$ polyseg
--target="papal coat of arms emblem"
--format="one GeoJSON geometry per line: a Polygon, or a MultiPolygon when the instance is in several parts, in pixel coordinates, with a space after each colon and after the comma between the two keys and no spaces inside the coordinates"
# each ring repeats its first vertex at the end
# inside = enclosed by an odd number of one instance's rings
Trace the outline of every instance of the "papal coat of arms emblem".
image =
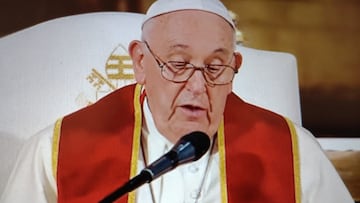
{"type": "Polygon", "coordinates": [[[89,105],[93,103],[97,100],[111,92],[119,88],[124,86],[135,82],[134,77],[134,73],[132,65],[132,61],[125,47],[121,43],[110,52],[109,56],[105,62],[103,71],[96,68],[92,68],[90,74],[85,78],[91,85],[95,94],[95,96],[92,100],[82,93],[76,98],[77,105],[82,107],[89,105]]]}

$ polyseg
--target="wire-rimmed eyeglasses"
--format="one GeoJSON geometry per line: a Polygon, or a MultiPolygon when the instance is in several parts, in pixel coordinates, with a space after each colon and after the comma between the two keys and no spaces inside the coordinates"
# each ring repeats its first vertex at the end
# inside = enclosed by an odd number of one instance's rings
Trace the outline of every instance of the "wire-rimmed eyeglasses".
{"type": "Polygon", "coordinates": [[[203,67],[199,67],[187,62],[181,61],[169,61],[165,62],[154,53],[147,42],[145,40],[144,43],[151,54],[161,69],[161,74],[164,79],[177,83],[186,82],[193,74],[196,70],[200,70],[208,85],[210,86],[221,85],[225,85],[231,83],[234,77],[238,70],[233,67],[229,65],[207,64],[203,67]]]}

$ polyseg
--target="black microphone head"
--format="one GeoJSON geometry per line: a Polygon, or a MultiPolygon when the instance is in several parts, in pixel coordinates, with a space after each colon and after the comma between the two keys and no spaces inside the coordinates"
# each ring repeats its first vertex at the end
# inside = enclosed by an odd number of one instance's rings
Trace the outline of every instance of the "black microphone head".
{"type": "Polygon", "coordinates": [[[175,145],[172,149],[171,151],[176,152],[178,161],[178,164],[181,164],[186,163],[191,161],[195,161],[201,158],[206,152],[209,148],[210,144],[210,141],[209,136],[204,133],[200,131],[194,131],[182,137],[175,145]]]}

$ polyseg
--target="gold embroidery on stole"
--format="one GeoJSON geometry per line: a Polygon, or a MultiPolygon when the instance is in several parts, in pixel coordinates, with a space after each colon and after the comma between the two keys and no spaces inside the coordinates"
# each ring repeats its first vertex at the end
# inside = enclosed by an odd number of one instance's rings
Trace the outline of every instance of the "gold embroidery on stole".
{"type": "Polygon", "coordinates": [[[295,200],[296,203],[301,203],[301,190],[300,171],[300,163],[299,156],[298,139],[296,131],[293,123],[287,118],[285,118],[290,130],[292,143],[293,159],[294,174],[295,200]]]}
{"type": "Polygon", "coordinates": [[[225,146],[224,127],[224,121],[222,118],[218,131],[218,145],[219,161],[220,177],[221,197],[221,201],[222,203],[226,203],[228,202],[227,193],[226,171],[226,162],[225,157],[226,151],[225,146]]]}
{"type": "MultiPolygon", "coordinates": [[[[134,101],[133,99],[134,105],[134,111],[135,121],[133,137],[132,152],[131,162],[130,177],[131,178],[135,176],[137,172],[137,164],[139,155],[140,143],[141,128],[142,116],[142,111],[140,98],[142,86],[137,84],[135,88],[134,95],[134,101]]],[[[135,203],[135,191],[133,191],[129,193],[128,198],[128,203],[135,203]]]]}
{"type": "Polygon", "coordinates": [[[52,169],[53,175],[56,181],[57,177],[57,170],[58,160],[59,144],[60,134],[62,119],[64,118],[61,118],[56,121],[53,132],[52,150],[52,169]]]}

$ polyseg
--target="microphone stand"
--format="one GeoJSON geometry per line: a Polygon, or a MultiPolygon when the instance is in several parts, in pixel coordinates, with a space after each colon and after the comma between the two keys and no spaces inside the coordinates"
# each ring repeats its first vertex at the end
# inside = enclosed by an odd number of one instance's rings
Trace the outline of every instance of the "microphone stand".
{"type": "Polygon", "coordinates": [[[140,172],[140,174],[131,179],[122,186],[102,199],[99,203],[111,203],[113,202],[123,195],[137,188],[145,183],[148,183],[165,173],[173,169],[179,165],[179,164],[183,164],[200,159],[201,156],[203,156],[210,146],[210,142],[209,138],[204,132],[195,131],[182,137],[169,152],[164,155],[151,164],[140,172]]]}
{"type": "Polygon", "coordinates": [[[149,166],[141,171],[140,174],[134,177],[127,182],[122,186],[117,189],[113,192],[108,195],[102,200],[98,203],[112,203],[123,195],[139,187],[145,183],[148,183],[155,179],[161,175],[169,171],[174,168],[178,165],[178,155],[175,151],[171,150],[163,156],[154,162],[149,166]]]}
{"type": "Polygon", "coordinates": [[[144,183],[148,182],[152,180],[152,176],[151,175],[148,171],[144,170],[141,173],[130,180],[110,194],[108,195],[100,201],[98,202],[101,203],[112,203],[119,198],[125,194],[132,191],[137,188],[144,184],[144,183]]]}

